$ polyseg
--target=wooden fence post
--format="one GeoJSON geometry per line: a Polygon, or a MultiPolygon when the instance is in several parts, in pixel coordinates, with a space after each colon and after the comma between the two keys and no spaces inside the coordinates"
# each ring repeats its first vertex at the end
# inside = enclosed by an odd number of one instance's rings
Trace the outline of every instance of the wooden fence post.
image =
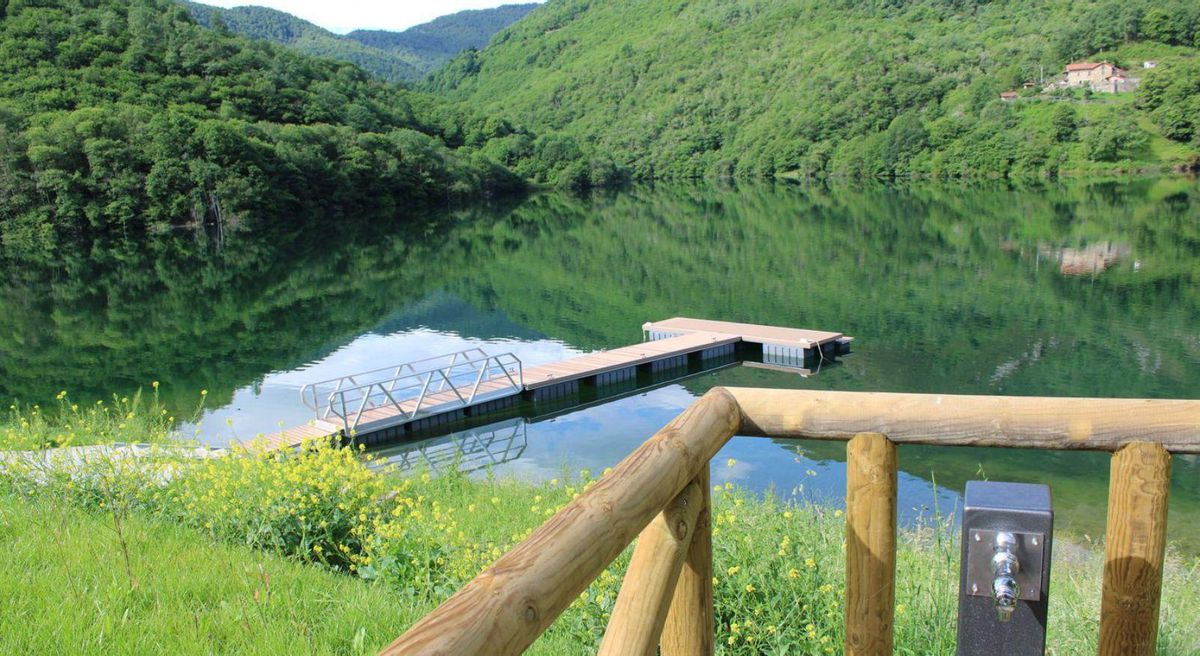
{"type": "Polygon", "coordinates": [[[662,656],[711,656],[714,652],[713,572],[711,518],[711,497],[709,467],[705,466],[696,477],[702,496],[702,506],[693,531],[690,546],[676,585],[660,643],[662,656]]]}
{"type": "Polygon", "coordinates": [[[683,561],[688,553],[697,519],[702,509],[702,497],[699,484],[692,482],[641,532],[599,651],[599,656],[655,656],[683,561]]]}
{"type": "Polygon", "coordinates": [[[1108,509],[1099,652],[1103,656],[1147,656],[1155,654],[1166,536],[1167,504],[1170,479],[1170,455],[1161,444],[1138,442],[1126,445],[1112,456],[1108,509]]]}
{"type": "Polygon", "coordinates": [[[896,545],[897,463],[896,446],[884,436],[876,433],[859,433],[848,443],[846,517],[845,654],[852,656],[891,656],[893,645],[896,545]]]}
{"type": "Polygon", "coordinates": [[[621,552],[708,464],[738,428],[741,417],[732,396],[720,388],[714,388],[622,461],[592,487],[545,522],[542,526],[385,648],[381,654],[410,656],[435,654],[513,656],[523,653],[621,552]]]}

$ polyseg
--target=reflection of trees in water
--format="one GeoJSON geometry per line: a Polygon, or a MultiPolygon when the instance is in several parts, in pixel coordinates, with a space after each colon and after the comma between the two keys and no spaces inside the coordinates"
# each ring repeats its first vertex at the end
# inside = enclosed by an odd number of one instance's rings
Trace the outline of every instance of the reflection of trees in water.
{"type": "Polygon", "coordinates": [[[124,393],[158,379],[180,409],[193,407],[198,389],[210,389],[209,402],[226,403],[234,391],[269,372],[289,369],[319,358],[369,329],[404,302],[444,283],[438,276],[448,267],[463,266],[463,249],[444,248],[441,238],[462,215],[436,216],[423,223],[409,219],[400,230],[376,217],[344,222],[331,236],[329,229],[304,228],[288,234],[226,234],[223,248],[212,249],[212,241],[203,235],[166,234],[147,244],[95,244],[71,253],[52,268],[13,263],[4,267],[5,284],[0,291],[0,350],[7,354],[0,364],[0,393],[29,401],[46,400],[65,387],[78,399],[124,393]]]}
{"type": "Polygon", "coordinates": [[[466,281],[462,295],[479,300],[494,299],[512,319],[584,347],[614,346],[636,338],[636,326],[647,319],[684,315],[836,330],[858,337],[854,378],[818,382],[849,389],[1120,396],[1187,396],[1200,387],[1200,371],[1190,365],[1200,354],[1192,327],[1200,318],[1195,282],[1200,276],[1200,209],[1158,198],[1183,192],[1200,200],[1200,191],[1192,181],[1162,180],[1120,185],[1071,185],[1029,190],[927,186],[844,189],[754,188],[725,192],[690,187],[644,189],[591,202],[585,218],[563,231],[540,235],[492,265],[491,274],[466,281]],[[1105,240],[1130,244],[1143,266],[1138,272],[1124,266],[1088,280],[1065,279],[1011,248],[1014,243],[1033,253],[1041,242],[1072,244],[1105,240]],[[1003,365],[1040,342],[1038,355],[992,381],[1003,365]],[[1130,360],[1132,354],[1173,365],[1150,372],[1130,360]]]}
{"type": "Polygon", "coordinates": [[[659,186],[582,199],[556,194],[538,195],[515,207],[465,211],[426,218],[365,217],[324,222],[281,234],[227,234],[219,251],[203,236],[164,234],[148,244],[92,244],[67,254],[55,266],[6,265],[0,296],[0,394],[27,400],[48,399],[64,386],[81,398],[129,390],[156,378],[187,408],[202,387],[217,404],[270,371],[287,370],[322,356],[367,330],[395,323],[398,310],[444,292],[468,302],[463,311],[502,315],[490,325],[514,324],[584,347],[612,347],[636,341],[644,320],[684,315],[831,329],[857,336],[858,357],[836,377],[818,377],[813,384],[858,389],[1160,396],[1183,396],[1200,388],[1196,279],[1200,276],[1200,193],[1194,183],[1167,179],[1124,184],[1069,184],[1017,190],[1002,186],[755,187],[659,186]],[[1034,253],[1038,243],[1083,244],[1107,240],[1129,244],[1142,270],[1117,267],[1088,280],[1064,279],[1010,250],[1013,245],[1034,253]],[[1046,346],[995,381],[993,374],[1038,342],[1046,346]]]}

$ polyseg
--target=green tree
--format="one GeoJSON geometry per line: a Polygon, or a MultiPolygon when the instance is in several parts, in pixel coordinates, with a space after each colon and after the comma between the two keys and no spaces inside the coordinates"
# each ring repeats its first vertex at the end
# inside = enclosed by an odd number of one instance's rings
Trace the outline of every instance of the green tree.
{"type": "Polygon", "coordinates": [[[1190,45],[1192,35],[1200,20],[1200,9],[1193,3],[1182,2],[1175,0],[1147,8],[1140,23],[1140,33],[1146,38],[1169,44],[1190,45]]]}
{"type": "Polygon", "coordinates": [[[1079,119],[1077,110],[1069,104],[1065,103],[1058,103],[1053,110],[1051,121],[1054,139],[1060,142],[1065,142],[1074,141],[1076,137],[1079,119]]]}
{"type": "Polygon", "coordinates": [[[1168,138],[1183,142],[1200,140],[1200,73],[1200,61],[1190,59],[1171,62],[1150,71],[1143,83],[1140,93],[1139,104],[1149,110],[1154,121],[1168,138]]]}
{"type": "Polygon", "coordinates": [[[1113,162],[1131,155],[1133,151],[1144,146],[1146,140],[1145,135],[1140,129],[1133,125],[1124,125],[1110,122],[1092,128],[1084,142],[1090,158],[1104,162],[1113,162]]]}
{"type": "Polygon", "coordinates": [[[883,155],[884,166],[890,173],[906,173],[908,163],[927,146],[929,138],[928,134],[919,116],[911,112],[902,114],[893,120],[887,131],[887,139],[883,155]]]}

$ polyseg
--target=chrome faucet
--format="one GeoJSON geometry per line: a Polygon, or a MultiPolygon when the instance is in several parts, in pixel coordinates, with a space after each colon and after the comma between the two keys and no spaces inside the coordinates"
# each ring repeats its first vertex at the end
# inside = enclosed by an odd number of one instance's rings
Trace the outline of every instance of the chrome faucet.
{"type": "Polygon", "coordinates": [[[994,555],[992,561],[992,572],[994,576],[992,588],[999,621],[1006,622],[1010,620],[1012,615],[1015,610],[1020,593],[1020,588],[1015,578],[1016,574],[1020,571],[1020,564],[1014,552],[1016,545],[1016,537],[1010,532],[998,532],[994,544],[994,555]]]}

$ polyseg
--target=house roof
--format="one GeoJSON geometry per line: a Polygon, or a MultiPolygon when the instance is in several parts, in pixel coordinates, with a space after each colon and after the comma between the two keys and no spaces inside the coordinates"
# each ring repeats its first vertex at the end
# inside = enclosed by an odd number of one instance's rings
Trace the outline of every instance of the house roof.
{"type": "Polygon", "coordinates": [[[1090,70],[1108,63],[1106,62],[1079,62],[1067,64],[1066,69],[1068,72],[1073,71],[1081,71],[1090,70]]]}
{"type": "Polygon", "coordinates": [[[1014,91],[1007,91],[999,93],[1002,98],[1014,97],[1018,97],[1018,93],[1014,91]]]}

